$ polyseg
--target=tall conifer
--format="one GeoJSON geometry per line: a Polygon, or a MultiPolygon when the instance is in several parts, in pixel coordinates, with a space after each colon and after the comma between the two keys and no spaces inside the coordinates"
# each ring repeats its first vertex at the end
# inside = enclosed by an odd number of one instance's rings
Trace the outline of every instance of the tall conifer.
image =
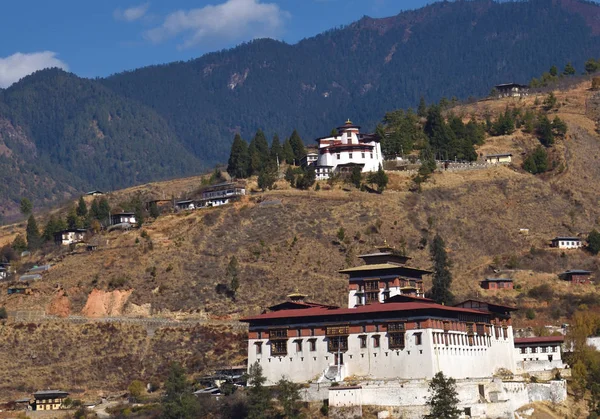
{"type": "Polygon", "coordinates": [[[233,177],[238,178],[246,178],[249,173],[249,165],[250,163],[248,145],[241,137],[239,134],[235,134],[228,162],[227,172],[233,177]]]}

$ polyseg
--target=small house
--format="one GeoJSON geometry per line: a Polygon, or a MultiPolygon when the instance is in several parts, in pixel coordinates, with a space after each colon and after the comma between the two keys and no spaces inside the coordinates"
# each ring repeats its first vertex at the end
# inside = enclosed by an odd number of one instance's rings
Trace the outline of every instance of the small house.
{"type": "Polygon", "coordinates": [[[63,403],[70,393],[58,390],[46,390],[34,393],[33,410],[56,410],[63,409],[64,407],[63,403]]]}
{"type": "Polygon", "coordinates": [[[75,243],[84,242],[84,236],[87,230],[81,229],[67,229],[54,233],[54,238],[55,244],[60,245],[69,245],[75,243]]]}
{"type": "Polygon", "coordinates": [[[179,201],[175,203],[175,208],[177,211],[192,210],[196,209],[196,207],[193,200],[185,200],[183,201],[179,201]]]}
{"type": "Polygon", "coordinates": [[[507,83],[503,84],[495,85],[496,96],[497,98],[510,97],[525,97],[529,95],[529,86],[515,83],[507,83]]]}
{"type": "Polygon", "coordinates": [[[575,269],[573,270],[568,270],[558,275],[559,278],[565,281],[571,282],[573,284],[591,284],[594,282],[590,279],[592,271],[575,269]]]}
{"type": "Polygon", "coordinates": [[[514,287],[513,280],[509,278],[487,278],[479,282],[482,289],[513,289],[514,287]]]}
{"type": "Polygon", "coordinates": [[[533,371],[550,370],[553,368],[564,368],[561,356],[561,347],[564,341],[564,336],[549,336],[545,337],[536,337],[514,338],[515,357],[518,369],[524,371],[533,371]]]}
{"type": "Polygon", "coordinates": [[[485,158],[485,162],[489,164],[507,164],[512,162],[512,154],[510,153],[502,153],[500,154],[493,154],[487,155],[483,158],[485,158]]]}
{"type": "Polygon", "coordinates": [[[318,154],[313,152],[310,152],[305,155],[301,160],[301,166],[305,168],[309,166],[313,166],[317,164],[316,163],[318,159],[318,154]]]}
{"type": "Polygon", "coordinates": [[[332,173],[333,167],[334,166],[328,166],[318,165],[320,166],[315,166],[315,170],[316,180],[326,180],[330,178],[332,173]]]}
{"type": "Polygon", "coordinates": [[[4,280],[8,278],[9,274],[8,269],[5,267],[4,266],[0,266],[0,280],[4,280]]]}
{"type": "Polygon", "coordinates": [[[224,205],[246,194],[245,188],[233,182],[224,182],[204,188],[201,193],[201,199],[199,202],[199,207],[212,207],[224,205]]]}
{"type": "Polygon", "coordinates": [[[562,249],[577,249],[583,247],[583,243],[581,239],[577,237],[556,237],[551,240],[551,247],[562,249]]]}
{"type": "Polygon", "coordinates": [[[133,212],[120,212],[122,213],[111,214],[111,225],[123,224],[126,223],[131,224],[135,224],[137,223],[135,215],[133,212]]]}

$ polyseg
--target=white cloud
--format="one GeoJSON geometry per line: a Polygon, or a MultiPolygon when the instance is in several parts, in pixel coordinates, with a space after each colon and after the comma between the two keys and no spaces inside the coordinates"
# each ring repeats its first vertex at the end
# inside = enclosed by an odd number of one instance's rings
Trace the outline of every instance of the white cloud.
{"type": "Polygon", "coordinates": [[[179,48],[187,48],[208,40],[240,40],[246,38],[273,37],[281,31],[286,19],[291,16],[287,11],[281,10],[276,3],[261,3],[261,0],[228,0],[223,3],[216,5],[210,5],[200,8],[176,11],[167,16],[161,26],[149,30],[144,33],[145,38],[154,43],[158,43],[170,38],[181,37],[182,41],[179,48]]]}
{"type": "Polygon", "coordinates": [[[137,6],[133,7],[122,10],[120,8],[116,9],[113,13],[113,17],[117,20],[123,20],[129,22],[135,21],[145,16],[147,12],[149,7],[149,3],[144,3],[137,6]]]}
{"type": "Polygon", "coordinates": [[[38,70],[53,67],[58,67],[68,71],[68,65],[57,58],[55,52],[49,51],[26,53],[16,53],[10,56],[3,58],[0,57],[0,87],[5,88],[18,81],[22,78],[38,70]]]}

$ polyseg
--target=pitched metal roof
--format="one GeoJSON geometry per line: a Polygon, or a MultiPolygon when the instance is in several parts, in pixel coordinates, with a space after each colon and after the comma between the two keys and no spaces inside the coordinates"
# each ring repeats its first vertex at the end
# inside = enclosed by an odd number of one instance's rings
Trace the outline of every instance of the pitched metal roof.
{"type": "Polygon", "coordinates": [[[571,241],[581,241],[581,238],[577,237],[564,237],[558,236],[554,238],[553,237],[552,241],[566,240],[571,241]]]}
{"type": "Polygon", "coordinates": [[[514,340],[515,345],[519,344],[523,344],[546,343],[560,343],[564,342],[564,336],[559,336],[536,337],[516,338],[514,340]]]}
{"type": "Polygon", "coordinates": [[[312,308],[284,310],[266,313],[241,319],[242,322],[250,322],[256,320],[263,320],[292,318],[334,316],[361,314],[384,313],[394,313],[423,310],[430,310],[435,309],[451,313],[479,314],[478,315],[487,313],[486,311],[441,305],[436,303],[418,302],[392,302],[390,303],[379,303],[349,308],[330,309],[322,307],[316,307],[312,308]]]}
{"type": "Polygon", "coordinates": [[[376,270],[382,270],[403,269],[417,271],[422,272],[426,274],[431,273],[431,271],[415,268],[409,267],[402,265],[390,262],[386,263],[366,265],[345,269],[337,272],[341,273],[362,272],[376,270]]]}
{"type": "Polygon", "coordinates": [[[487,278],[481,281],[482,282],[512,282],[514,281],[510,278],[487,278]]]}
{"type": "Polygon", "coordinates": [[[568,270],[564,272],[563,272],[559,275],[574,274],[590,274],[593,272],[586,270],[574,269],[572,270],[568,270]]]}

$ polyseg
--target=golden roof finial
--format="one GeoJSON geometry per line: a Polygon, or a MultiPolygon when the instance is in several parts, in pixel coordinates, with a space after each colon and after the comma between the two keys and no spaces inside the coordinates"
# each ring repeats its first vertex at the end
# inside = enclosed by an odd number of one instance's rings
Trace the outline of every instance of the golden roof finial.
{"type": "Polygon", "coordinates": [[[346,122],[345,123],[345,124],[350,125],[352,125],[352,121],[348,118],[346,122]]]}

